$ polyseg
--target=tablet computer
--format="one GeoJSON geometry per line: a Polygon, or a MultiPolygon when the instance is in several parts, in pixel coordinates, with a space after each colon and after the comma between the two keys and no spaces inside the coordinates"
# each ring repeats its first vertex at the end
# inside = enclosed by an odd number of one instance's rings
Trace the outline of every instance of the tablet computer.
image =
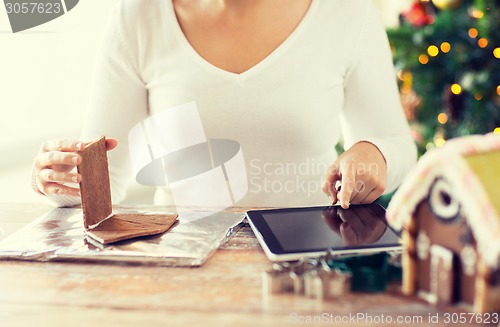
{"type": "Polygon", "coordinates": [[[309,257],[316,257],[324,254],[328,251],[332,251],[336,254],[351,254],[401,250],[400,238],[396,232],[387,225],[385,217],[385,210],[381,205],[373,204],[351,205],[348,210],[336,205],[330,206],[291,208],[247,211],[246,216],[259,242],[263,248],[268,258],[273,261],[291,261],[309,257]]]}

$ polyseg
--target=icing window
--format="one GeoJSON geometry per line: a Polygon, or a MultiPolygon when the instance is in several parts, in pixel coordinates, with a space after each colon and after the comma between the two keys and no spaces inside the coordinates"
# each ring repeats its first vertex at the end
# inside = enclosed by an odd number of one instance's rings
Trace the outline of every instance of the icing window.
{"type": "Polygon", "coordinates": [[[459,202],[453,194],[450,184],[445,180],[440,178],[435,180],[431,187],[429,198],[429,202],[431,209],[436,216],[446,222],[450,222],[459,216],[460,212],[460,206],[459,202]]]}

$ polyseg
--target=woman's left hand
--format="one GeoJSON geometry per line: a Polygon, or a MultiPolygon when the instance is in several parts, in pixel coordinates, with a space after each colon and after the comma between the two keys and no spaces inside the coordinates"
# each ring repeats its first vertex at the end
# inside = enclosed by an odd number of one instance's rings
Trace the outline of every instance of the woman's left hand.
{"type": "Polygon", "coordinates": [[[335,162],[328,169],[323,186],[323,192],[330,197],[334,205],[338,200],[343,209],[348,208],[350,204],[368,203],[372,202],[382,195],[386,187],[387,165],[384,157],[378,148],[370,142],[362,141],[355,144],[349,149],[340,155],[335,162]],[[340,188],[336,187],[340,181],[340,188]]]}

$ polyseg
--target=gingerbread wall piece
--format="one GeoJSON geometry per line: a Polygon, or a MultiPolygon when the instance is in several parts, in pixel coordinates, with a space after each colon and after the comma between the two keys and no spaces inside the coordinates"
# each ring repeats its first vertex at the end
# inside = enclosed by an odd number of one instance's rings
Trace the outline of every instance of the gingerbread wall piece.
{"type": "Polygon", "coordinates": [[[85,149],[79,152],[82,158],[81,164],[77,166],[78,173],[82,176],[80,186],[84,226],[88,228],[106,219],[112,212],[112,206],[106,147],[106,141],[104,136],[97,140],[86,145],[85,149]]]}
{"type": "Polygon", "coordinates": [[[103,244],[107,244],[132,238],[158,234],[165,232],[173,225],[177,218],[177,214],[157,214],[127,213],[113,214],[107,156],[106,143],[104,136],[95,141],[87,144],[84,150],[79,153],[82,157],[82,162],[78,167],[78,171],[82,177],[80,184],[83,218],[84,225],[88,236],[103,244]]]}
{"type": "Polygon", "coordinates": [[[445,146],[428,151],[419,161],[412,174],[410,174],[393,197],[387,211],[388,222],[396,229],[403,229],[403,293],[410,295],[416,295],[432,303],[440,305],[460,305],[476,312],[491,312],[500,310],[500,284],[492,281],[488,276],[500,274],[500,183],[500,135],[488,134],[463,137],[448,141],[445,146]]]}

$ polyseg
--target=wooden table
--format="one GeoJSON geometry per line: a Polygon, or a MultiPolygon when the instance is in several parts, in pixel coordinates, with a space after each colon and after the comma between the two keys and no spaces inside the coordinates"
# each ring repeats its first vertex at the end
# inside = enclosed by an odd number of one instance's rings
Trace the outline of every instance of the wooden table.
{"type": "MultiPolygon", "coordinates": [[[[262,292],[261,273],[270,268],[270,264],[257,242],[250,228],[245,226],[203,266],[198,268],[173,268],[80,263],[53,263],[0,261],[0,326],[227,326],[337,325],[394,326],[444,326],[444,316],[446,312],[461,312],[451,308],[439,310],[416,299],[394,294],[349,294],[338,300],[323,302],[291,294],[284,294],[269,296],[262,292]],[[396,323],[397,319],[404,319],[409,323],[396,323]]],[[[42,204],[0,204],[0,225],[9,235],[51,208],[42,204]]],[[[487,324],[475,324],[482,327],[487,324]]]]}

